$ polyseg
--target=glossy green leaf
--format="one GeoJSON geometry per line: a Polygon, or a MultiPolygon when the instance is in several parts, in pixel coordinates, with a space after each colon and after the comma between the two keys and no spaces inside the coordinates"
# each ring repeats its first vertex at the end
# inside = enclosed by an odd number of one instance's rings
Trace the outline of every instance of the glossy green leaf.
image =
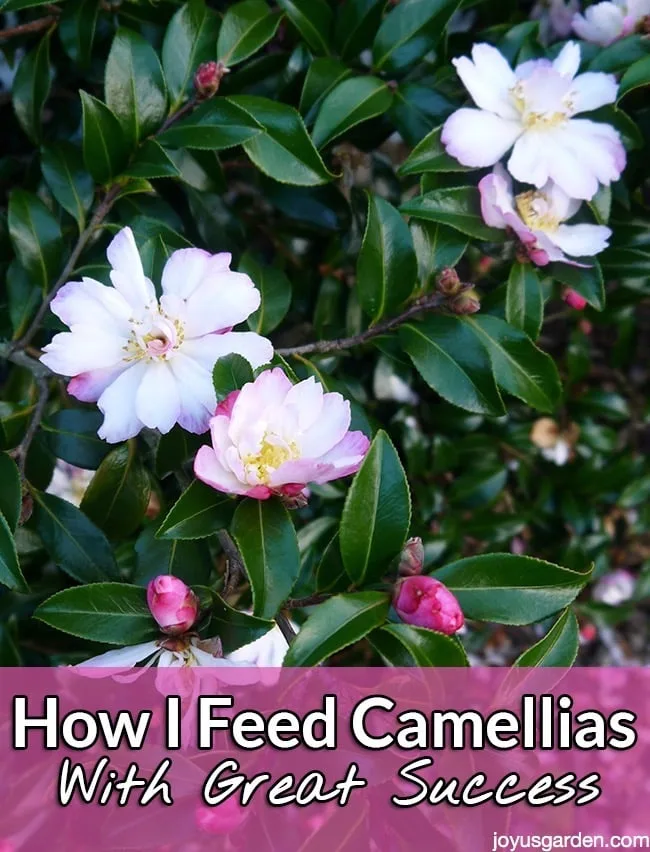
{"type": "Polygon", "coordinates": [[[462,172],[470,171],[471,169],[462,165],[454,158],[447,154],[441,142],[442,127],[437,127],[420,141],[397,171],[404,176],[412,174],[433,173],[462,172]]]}
{"type": "Polygon", "coordinates": [[[280,14],[272,11],[264,0],[244,0],[234,4],[227,9],[222,22],[217,42],[217,58],[228,67],[232,67],[251,56],[273,38],[280,22],[280,14]]]}
{"type": "Polygon", "coordinates": [[[357,262],[356,290],[362,307],[374,322],[385,316],[393,315],[402,303],[411,295],[416,281],[417,263],[411,235],[408,226],[398,211],[389,203],[377,195],[368,194],[368,209],[366,229],[357,262]]]}
{"type": "Polygon", "coordinates": [[[138,537],[135,543],[136,568],[133,577],[133,582],[144,587],[158,575],[167,574],[177,577],[189,585],[201,585],[209,583],[214,564],[213,557],[206,542],[197,540],[170,540],[156,537],[156,523],[146,527],[138,537]]]}
{"type": "Polygon", "coordinates": [[[261,294],[261,305],[247,320],[249,328],[259,334],[267,335],[279,325],[287,314],[291,303],[292,291],[291,283],[283,271],[274,267],[265,266],[258,262],[250,252],[246,252],[241,259],[238,269],[250,277],[261,294]]]}
{"type": "Polygon", "coordinates": [[[284,667],[310,667],[318,665],[342,649],[360,640],[385,622],[388,614],[390,599],[388,594],[376,591],[361,592],[337,595],[317,607],[311,614],[292,643],[284,661],[284,667]]]}
{"type": "Polygon", "coordinates": [[[413,146],[418,145],[435,128],[454,111],[454,107],[448,99],[429,85],[417,83],[405,82],[398,86],[394,93],[394,98],[388,116],[406,143],[413,146]]]}
{"type": "Polygon", "coordinates": [[[506,624],[529,624],[545,619],[563,609],[575,599],[589,578],[590,572],[581,573],[535,558],[504,553],[492,553],[462,559],[436,571],[433,576],[442,582],[455,594],[467,618],[506,624]]]}
{"type": "Polygon", "coordinates": [[[469,241],[467,237],[454,229],[447,226],[414,219],[409,223],[418,265],[418,279],[423,290],[433,285],[437,274],[441,272],[444,268],[456,266],[466,251],[469,241]]]}
{"type": "Polygon", "coordinates": [[[111,446],[98,437],[97,433],[103,421],[103,416],[99,411],[82,409],[61,409],[42,423],[42,436],[46,445],[54,456],[68,463],[84,469],[95,470],[111,450],[111,446]]]}
{"type": "MultiPolygon", "coordinates": [[[[650,251],[646,249],[628,248],[613,246],[605,251],[601,257],[602,270],[610,277],[643,278],[650,276],[650,251]]],[[[591,287],[584,287],[588,291],[596,291],[592,301],[597,301],[600,294],[596,289],[598,281],[594,281],[591,287]]],[[[587,298],[584,292],[580,293],[587,298]]]]}
{"type": "Polygon", "coordinates": [[[506,318],[509,324],[521,330],[534,340],[538,337],[542,325],[544,304],[540,278],[534,266],[529,263],[515,262],[511,268],[506,290],[506,318]]]}
{"type": "Polygon", "coordinates": [[[45,291],[53,284],[60,270],[62,261],[63,245],[62,232],[58,221],[44,204],[36,195],[21,189],[14,189],[9,197],[8,220],[9,233],[17,256],[24,269],[38,286],[45,291]]]}
{"type": "Polygon", "coordinates": [[[8,301],[8,312],[13,332],[13,340],[19,339],[26,330],[40,302],[42,291],[27,271],[15,258],[9,265],[6,272],[6,286],[8,301]]]}
{"type": "Polygon", "coordinates": [[[646,56],[633,63],[625,72],[620,81],[618,91],[618,101],[632,91],[642,87],[650,85],[650,56],[646,56]]]}
{"type": "Polygon", "coordinates": [[[240,145],[259,134],[263,128],[250,113],[224,98],[219,98],[208,102],[200,106],[187,117],[177,122],[158,137],[161,144],[171,148],[183,148],[218,151],[240,145]]]}
{"type": "Polygon", "coordinates": [[[335,32],[335,39],[340,55],[345,59],[354,58],[371,45],[379,26],[386,0],[347,0],[337,9],[335,32]]]}
{"type": "Polygon", "coordinates": [[[401,70],[414,62],[428,52],[444,34],[449,20],[460,4],[459,0],[403,0],[390,11],[383,20],[373,43],[373,65],[375,69],[393,72],[401,70]]]}
{"type": "Polygon", "coordinates": [[[51,558],[59,568],[81,583],[91,583],[118,578],[118,570],[111,547],[102,531],[95,526],[82,511],[71,503],[54,495],[32,490],[35,528],[51,558]]]}
{"type": "Polygon", "coordinates": [[[236,353],[218,359],[213,369],[213,383],[218,403],[222,401],[232,392],[240,389],[247,383],[253,381],[254,375],[250,363],[244,358],[236,353]]]}
{"type": "Polygon", "coordinates": [[[348,78],[337,85],[323,100],[318,111],[312,133],[314,144],[320,149],[356,125],[382,114],[390,107],[393,97],[391,90],[384,81],[372,76],[348,78]]]}
{"type": "Polygon", "coordinates": [[[300,100],[300,112],[304,116],[306,125],[312,125],[321,103],[328,94],[344,80],[352,75],[352,70],[339,60],[331,57],[317,57],[312,61],[306,74],[300,100]]]}
{"type": "Polygon", "coordinates": [[[162,63],[173,109],[177,108],[192,90],[195,71],[202,62],[213,60],[219,31],[219,17],[203,0],[189,0],[175,14],[167,27],[162,48],[162,63]]]}
{"type": "Polygon", "coordinates": [[[15,113],[20,125],[32,142],[38,144],[42,136],[42,110],[50,91],[51,82],[50,75],[50,36],[48,32],[40,41],[36,47],[24,55],[18,67],[12,86],[12,101],[15,113]]]}
{"type": "Polygon", "coordinates": [[[81,150],[65,140],[44,148],[41,155],[41,168],[45,181],[56,200],[76,221],[80,232],[85,227],[86,215],[92,204],[94,196],[94,186],[92,178],[85,168],[81,150]]]}
{"type": "Polygon", "coordinates": [[[84,91],[81,90],[83,135],[83,154],[86,168],[98,184],[106,184],[123,169],[128,159],[128,148],[120,122],[106,105],[84,91]]]}
{"type": "Polygon", "coordinates": [[[96,0],[72,0],[72,2],[66,2],[59,20],[58,33],[63,47],[69,58],[83,68],[87,68],[90,64],[100,6],[96,0]]]}
{"type": "Polygon", "coordinates": [[[152,640],[159,636],[159,632],[147,606],[146,589],[136,586],[113,582],[107,583],[96,583],[62,590],[48,599],[37,608],[35,617],[52,627],[67,633],[92,641],[122,646],[136,644],[152,640]]]}
{"type": "Polygon", "coordinates": [[[258,618],[231,607],[221,597],[215,596],[211,608],[211,618],[210,627],[220,639],[222,643],[224,654],[230,653],[245,645],[257,640],[274,628],[274,621],[258,618]]]}
{"type": "Polygon", "coordinates": [[[567,608],[561,615],[542,639],[518,657],[512,666],[519,667],[551,667],[570,668],[575,661],[579,648],[579,631],[577,619],[572,610],[567,608]]]}
{"type": "Polygon", "coordinates": [[[562,263],[553,263],[545,268],[545,273],[574,290],[584,297],[591,306],[600,311],[604,309],[606,300],[603,276],[599,262],[594,258],[588,258],[587,261],[592,265],[588,267],[578,267],[562,263]]]}
{"type": "Polygon", "coordinates": [[[617,502],[621,507],[630,508],[647,503],[650,498],[650,473],[637,479],[629,483],[624,489],[617,502]]]}
{"type": "Polygon", "coordinates": [[[343,563],[340,551],[339,533],[337,532],[327,545],[315,570],[314,575],[315,591],[321,593],[328,592],[332,593],[344,591],[350,584],[348,576],[343,563]]]}
{"type": "Polygon", "coordinates": [[[301,34],[310,48],[317,54],[329,53],[330,39],[330,34],[332,26],[332,11],[326,0],[278,0],[278,4],[301,34]]]}
{"type": "Polygon", "coordinates": [[[294,527],[286,508],[277,499],[263,500],[245,499],[237,508],[233,521],[231,531],[240,551],[251,587],[253,599],[253,615],[264,618],[271,618],[275,616],[282,604],[289,596],[299,574],[300,560],[297,539],[294,527]]]}
{"type": "Polygon", "coordinates": [[[367,638],[388,666],[403,667],[465,667],[469,665],[465,652],[458,641],[446,635],[428,629],[416,627],[406,624],[389,624],[372,632],[367,638]]]}
{"type": "Polygon", "coordinates": [[[158,538],[169,539],[198,539],[207,537],[230,525],[236,504],[232,498],[211,488],[196,479],[191,483],[171,509],[156,533],[158,538]]]}
{"type": "Polygon", "coordinates": [[[82,511],[111,537],[122,538],[127,536],[141,525],[149,502],[151,487],[147,472],[139,458],[135,442],[131,441],[114,449],[102,462],[90,483],[81,504],[82,511]]]}
{"type": "Polygon", "coordinates": [[[401,212],[406,215],[447,225],[469,236],[482,240],[500,242],[504,240],[505,231],[489,227],[485,224],[481,214],[479,190],[474,187],[464,186],[458,187],[437,189],[416,197],[402,205],[401,212]]]}
{"type": "Polygon", "coordinates": [[[0,453],[0,513],[7,521],[10,530],[15,531],[21,514],[22,492],[20,475],[15,462],[7,453],[0,453]]]}
{"type": "Polygon", "coordinates": [[[124,173],[125,176],[144,179],[156,179],[168,177],[178,177],[180,173],[175,164],[157,141],[150,139],[140,146],[129,166],[124,173]]]}
{"type": "Polygon", "coordinates": [[[14,539],[12,532],[4,515],[0,514],[0,583],[18,592],[28,592],[28,587],[20,567],[14,539]]]}
{"type": "Polygon", "coordinates": [[[433,314],[420,323],[406,325],[400,328],[399,335],[404,349],[423,378],[443,399],[468,411],[500,417],[506,412],[496,385],[489,357],[483,344],[459,318],[433,314]]]}
{"type": "Polygon", "coordinates": [[[367,454],[348,491],[342,516],[340,530],[340,547],[344,565],[351,580],[357,585],[376,581],[384,574],[389,563],[400,552],[408,534],[411,515],[410,493],[405,473],[398,455],[388,435],[383,431],[378,431],[367,454]]]}

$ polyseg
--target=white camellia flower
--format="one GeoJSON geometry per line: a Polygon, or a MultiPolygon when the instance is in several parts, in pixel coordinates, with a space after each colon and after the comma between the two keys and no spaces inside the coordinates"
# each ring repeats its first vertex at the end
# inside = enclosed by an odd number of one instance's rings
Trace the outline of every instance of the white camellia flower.
{"type": "Polygon", "coordinates": [[[572,22],[574,32],[584,40],[604,47],[632,33],[641,26],[644,19],[650,15],[650,0],[610,0],[589,6],[583,14],[576,13],[572,22]]]}
{"type": "Polygon", "coordinates": [[[574,118],[577,114],[594,110],[617,100],[617,82],[613,75],[591,72],[576,76],[580,63],[580,46],[569,41],[553,62],[545,59],[528,61],[512,69],[499,51],[488,44],[474,45],[471,59],[464,57],[453,60],[458,73],[478,108],[460,108],[447,119],[441,137],[448,153],[464,165],[477,168],[494,165],[512,148],[507,164],[509,172],[520,182],[531,183],[541,190],[551,179],[571,198],[590,199],[597,193],[600,184],[607,185],[618,179],[625,166],[625,150],[618,132],[609,124],[574,118]]]}
{"type": "Polygon", "coordinates": [[[211,373],[217,359],[231,353],[241,354],[256,368],[271,360],[273,352],[270,341],[252,332],[234,332],[230,329],[248,318],[260,305],[261,295],[247,275],[230,271],[231,254],[212,254],[194,247],[173,252],[162,271],[162,297],[158,301],[153,283],[146,277],[132,231],[127,226],[118,233],[107,248],[112,288],[90,278],[64,285],[54,299],[50,308],[71,330],[55,336],[40,358],[52,371],[71,378],[67,391],[84,402],[96,402],[105,417],[98,434],[109,442],[119,442],[134,436],[145,426],[166,433],[177,423],[192,433],[205,432],[217,406],[211,373]]]}
{"type": "Polygon", "coordinates": [[[569,259],[566,255],[577,257],[590,257],[604,250],[612,233],[608,227],[585,223],[570,225],[562,224],[576,214],[581,202],[569,198],[560,188],[551,181],[540,190],[530,190],[514,195],[512,181],[503,167],[498,164],[492,173],[479,182],[482,215],[487,225],[498,228],[512,228],[524,246],[530,259],[540,267],[556,260],[578,266],[588,266],[569,259]]]}

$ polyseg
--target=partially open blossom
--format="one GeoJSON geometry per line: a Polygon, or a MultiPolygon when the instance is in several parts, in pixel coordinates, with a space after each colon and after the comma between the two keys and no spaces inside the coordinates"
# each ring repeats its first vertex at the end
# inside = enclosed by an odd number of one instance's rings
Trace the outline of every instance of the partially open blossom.
{"type": "Polygon", "coordinates": [[[457,599],[440,581],[428,575],[407,577],[396,584],[393,600],[394,607],[399,617],[403,622],[416,626],[427,628],[450,635],[455,633],[464,625],[464,617],[457,599]]]}
{"type": "Polygon", "coordinates": [[[98,435],[110,442],[119,442],[134,436],[145,426],[166,433],[177,423],[194,434],[206,431],[216,405],[211,371],[219,357],[232,353],[242,354],[255,368],[272,359],[271,342],[252,332],[232,332],[232,327],[242,322],[260,306],[261,296],[248,275],[230,271],[231,254],[213,254],[194,248],[177,250],[169,258],[162,273],[162,296],[158,302],[153,283],[146,277],[131,229],[123,228],[110,243],[107,253],[111,268],[112,287],[86,277],[63,286],[51,304],[52,310],[71,330],[57,335],[45,349],[41,360],[54,372],[71,377],[68,393],[85,402],[96,402],[105,417],[98,435]]]}
{"type": "Polygon", "coordinates": [[[302,492],[308,483],[323,483],[357,472],[369,446],[368,438],[361,432],[349,432],[351,416],[349,402],[338,393],[324,393],[322,385],[312,377],[293,385],[280,367],[262,372],[253,382],[230,394],[218,407],[210,423],[212,446],[202,446],[195,459],[194,472],[200,480],[219,491],[261,499],[277,494],[294,497],[302,492]]]}
{"type": "Polygon", "coordinates": [[[581,202],[570,199],[559,186],[550,181],[541,189],[527,191],[514,195],[512,181],[503,167],[498,164],[492,173],[483,178],[479,183],[482,215],[487,225],[498,228],[511,228],[522,243],[529,258],[537,265],[543,266],[553,261],[559,261],[578,266],[588,265],[571,260],[567,255],[575,257],[590,257],[604,250],[608,245],[611,230],[604,226],[585,223],[569,225],[563,223],[577,212],[581,202]]]}
{"type": "Polygon", "coordinates": [[[576,76],[580,62],[580,46],[569,41],[553,62],[547,59],[531,60],[519,65],[513,70],[500,52],[489,44],[476,44],[472,49],[472,58],[462,57],[453,60],[456,70],[478,108],[462,108],[453,113],[444,124],[442,139],[448,153],[468,167],[485,167],[494,165],[512,148],[507,164],[509,172],[519,181],[532,184],[541,190],[551,179],[571,198],[590,199],[597,193],[600,184],[607,185],[618,179],[625,166],[625,152],[619,133],[609,124],[574,118],[577,114],[594,110],[617,99],[617,83],[613,75],[591,72],[576,76]]]}
{"type": "Polygon", "coordinates": [[[398,575],[405,577],[418,575],[422,573],[424,561],[424,549],[421,537],[412,537],[407,540],[401,553],[398,568],[398,575]]]}
{"type": "Polygon", "coordinates": [[[222,835],[229,834],[237,829],[244,821],[248,815],[248,811],[235,799],[230,797],[214,806],[198,805],[195,812],[196,823],[200,830],[206,833],[214,835],[222,835]]]}
{"type": "Polygon", "coordinates": [[[574,32],[583,40],[605,47],[619,39],[631,34],[642,26],[645,18],[650,15],[650,0],[610,0],[590,5],[583,14],[576,13],[572,22],[574,32]]]}
{"type": "Polygon", "coordinates": [[[180,579],[172,575],[160,575],[150,581],[147,587],[147,601],[150,612],[162,630],[169,635],[178,635],[186,632],[192,628],[197,619],[199,608],[199,601],[194,592],[180,579]]]}
{"type": "Polygon", "coordinates": [[[634,594],[636,583],[634,575],[628,569],[620,568],[612,571],[600,578],[595,585],[593,591],[593,599],[611,606],[618,606],[630,600],[634,594]]]}
{"type": "Polygon", "coordinates": [[[567,289],[563,294],[563,299],[570,307],[580,311],[584,310],[587,305],[587,300],[576,291],[572,289],[567,289]]]}

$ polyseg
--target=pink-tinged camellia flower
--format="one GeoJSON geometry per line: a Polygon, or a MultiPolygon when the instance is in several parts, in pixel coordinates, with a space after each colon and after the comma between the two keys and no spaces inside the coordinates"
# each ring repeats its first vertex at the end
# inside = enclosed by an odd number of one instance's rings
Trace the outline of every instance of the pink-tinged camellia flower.
{"type": "Polygon", "coordinates": [[[511,228],[524,246],[529,257],[536,265],[543,266],[553,261],[561,261],[577,266],[589,265],[570,260],[566,255],[577,257],[590,257],[604,250],[612,231],[604,226],[589,224],[568,225],[563,223],[575,214],[580,206],[580,202],[569,198],[557,185],[550,182],[539,190],[526,191],[514,196],[512,181],[503,167],[497,164],[492,174],[486,176],[479,183],[482,215],[487,225],[498,228],[511,228]]]}
{"type": "Polygon", "coordinates": [[[605,47],[619,39],[631,34],[637,29],[641,29],[645,18],[650,16],[650,0],[613,0],[613,2],[602,2],[589,6],[583,14],[575,14],[572,23],[574,32],[583,40],[605,47]]]}
{"type": "Polygon", "coordinates": [[[551,179],[571,198],[590,199],[597,193],[600,184],[607,185],[618,179],[625,166],[625,152],[619,133],[609,124],[574,118],[577,114],[594,110],[617,99],[617,83],[613,75],[591,72],[576,76],[580,62],[580,48],[576,43],[568,42],[554,61],[544,59],[527,61],[513,69],[497,49],[487,44],[474,45],[471,59],[464,57],[453,60],[456,70],[478,108],[460,108],[447,119],[441,137],[448,153],[467,167],[485,167],[494,165],[512,148],[507,164],[509,172],[519,181],[533,184],[541,190],[551,179]]]}
{"type": "Polygon", "coordinates": [[[252,332],[234,332],[230,329],[243,321],[260,306],[260,293],[247,275],[230,271],[231,254],[213,254],[194,248],[177,250],[169,258],[162,273],[162,296],[158,302],[153,283],[144,275],[142,263],[130,228],[123,228],[110,243],[107,254],[111,267],[112,288],[90,278],[65,284],[52,302],[51,309],[71,330],[57,335],[45,349],[41,360],[53,371],[72,378],[67,391],[84,402],[96,402],[105,417],[98,434],[110,442],[119,442],[134,436],[145,426],[166,433],[177,423],[192,433],[206,432],[216,404],[211,372],[217,359],[232,352],[242,355],[256,368],[272,358],[272,346],[268,340],[252,332]]]}
{"type": "Polygon", "coordinates": [[[190,630],[196,621],[199,609],[199,602],[195,593],[180,579],[172,575],[160,575],[150,581],[147,587],[147,604],[152,615],[162,631],[170,635],[180,635],[190,630]]]}
{"type": "Polygon", "coordinates": [[[457,599],[440,581],[430,576],[423,575],[408,577],[396,583],[393,599],[393,605],[400,619],[406,623],[451,635],[457,632],[464,625],[464,617],[457,599]]]}
{"type": "Polygon", "coordinates": [[[294,386],[279,367],[260,373],[255,381],[232,393],[219,405],[210,423],[212,446],[202,446],[195,459],[194,472],[200,480],[219,491],[264,500],[275,494],[294,497],[302,493],[308,483],[324,483],[357,472],[369,446],[368,438],[361,432],[350,432],[350,404],[338,393],[323,393],[323,387],[311,377],[294,386]]]}

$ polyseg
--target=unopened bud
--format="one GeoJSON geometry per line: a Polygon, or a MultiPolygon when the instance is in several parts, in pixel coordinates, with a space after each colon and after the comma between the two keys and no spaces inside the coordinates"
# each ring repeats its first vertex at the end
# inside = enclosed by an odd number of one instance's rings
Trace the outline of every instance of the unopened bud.
{"type": "Polygon", "coordinates": [[[399,575],[403,577],[415,576],[422,573],[424,560],[424,549],[421,537],[413,537],[408,539],[401,553],[398,571],[399,575]]]}
{"type": "Polygon", "coordinates": [[[464,624],[464,617],[457,599],[441,582],[430,576],[423,575],[404,578],[396,584],[393,599],[393,605],[400,619],[405,623],[437,631],[449,635],[456,633],[464,624]]]}
{"type": "Polygon", "coordinates": [[[187,632],[192,628],[198,617],[199,603],[197,596],[183,581],[172,575],[160,575],[149,582],[147,589],[147,602],[151,613],[163,632],[173,636],[177,636],[187,632]]]}
{"type": "Polygon", "coordinates": [[[570,307],[580,311],[584,310],[587,304],[587,300],[577,292],[571,289],[566,289],[563,295],[563,299],[570,307]]]}
{"type": "Polygon", "coordinates": [[[194,78],[194,85],[197,97],[202,100],[208,99],[214,96],[219,89],[222,78],[230,70],[221,62],[210,61],[202,63],[197,69],[194,78]]]}
{"type": "Polygon", "coordinates": [[[480,301],[477,292],[473,289],[469,289],[459,294],[448,306],[453,313],[461,315],[474,314],[480,310],[480,301]]]}
{"type": "Polygon", "coordinates": [[[460,290],[462,285],[456,270],[452,268],[446,267],[440,273],[437,278],[437,287],[439,291],[445,295],[450,296],[457,294],[460,290]]]}

